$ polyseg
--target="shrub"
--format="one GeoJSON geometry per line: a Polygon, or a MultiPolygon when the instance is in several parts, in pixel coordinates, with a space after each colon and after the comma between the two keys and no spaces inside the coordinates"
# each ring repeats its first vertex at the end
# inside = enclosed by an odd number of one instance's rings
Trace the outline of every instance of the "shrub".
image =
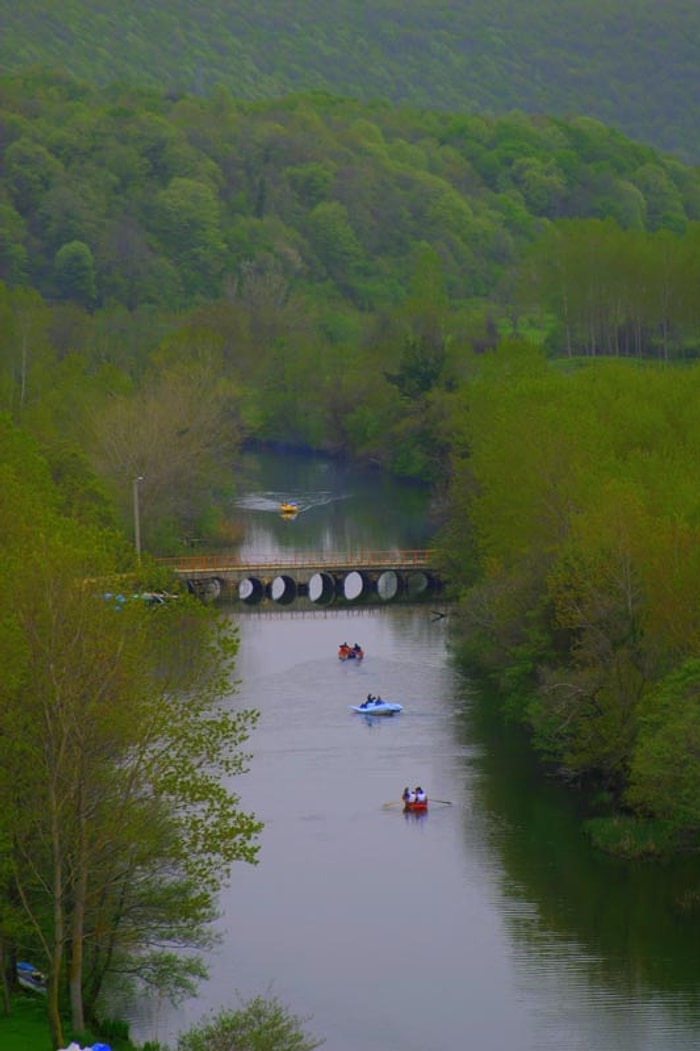
{"type": "Polygon", "coordinates": [[[232,1011],[224,1010],[178,1037],[177,1051],[313,1051],[325,1041],[312,1038],[302,1030],[306,1020],[293,1014],[274,997],[258,996],[244,1003],[240,1009],[232,1011]]]}

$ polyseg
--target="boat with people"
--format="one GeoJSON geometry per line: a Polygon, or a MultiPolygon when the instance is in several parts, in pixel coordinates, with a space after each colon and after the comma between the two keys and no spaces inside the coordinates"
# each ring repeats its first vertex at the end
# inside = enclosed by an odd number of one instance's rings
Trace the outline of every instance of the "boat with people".
{"type": "Polygon", "coordinates": [[[402,798],[405,812],[420,812],[427,811],[428,807],[428,799],[427,795],[421,786],[417,786],[412,790],[406,787],[402,794],[402,798]]]}
{"type": "Polygon", "coordinates": [[[296,516],[299,511],[299,506],[297,502],[292,500],[287,501],[282,501],[279,506],[279,511],[283,516],[288,517],[296,516]]]}
{"type": "Polygon", "coordinates": [[[18,984],[23,988],[31,991],[45,994],[47,990],[47,978],[43,973],[31,963],[24,961],[17,962],[16,971],[18,984]]]}
{"type": "Polygon", "coordinates": [[[347,642],[343,642],[338,649],[338,658],[343,661],[351,659],[361,660],[364,656],[364,650],[358,643],[354,643],[351,647],[347,642]]]}
{"type": "Polygon", "coordinates": [[[365,701],[358,705],[352,705],[350,706],[353,711],[366,715],[377,716],[392,716],[402,711],[404,707],[400,704],[395,702],[387,702],[378,696],[374,696],[370,694],[365,701]]]}

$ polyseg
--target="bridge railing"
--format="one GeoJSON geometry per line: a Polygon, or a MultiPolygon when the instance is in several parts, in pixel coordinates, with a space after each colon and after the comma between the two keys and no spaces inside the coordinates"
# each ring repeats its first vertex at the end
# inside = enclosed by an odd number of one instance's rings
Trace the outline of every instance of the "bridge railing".
{"type": "Polygon", "coordinates": [[[270,568],[321,568],[328,567],[348,569],[359,568],[371,569],[392,568],[425,568],[432,564],[435,554],[433,549],[413,549],[409,550],[370,550],[350,552],[306,551],[296,551],[288,555],[241,557],[235,552],[204,553],[157,558],[158,563],[180,572],[216,571],[270,568]]]}

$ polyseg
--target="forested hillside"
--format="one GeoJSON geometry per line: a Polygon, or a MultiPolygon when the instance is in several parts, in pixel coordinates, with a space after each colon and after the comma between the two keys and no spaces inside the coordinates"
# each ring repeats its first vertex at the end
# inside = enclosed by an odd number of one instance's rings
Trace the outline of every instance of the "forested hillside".
{"type": "Polygon", "coordinates": [[[524,253],[554,222],[576,219],[613,220],[623,231],[684,233],[700,216],[700,173],[588,119],[527,118],[523,114],[491,119],[300,95],[257,103],[240,103],[220,88],[209,98],[180,98],[113,87],[101,90],[67,77],[40,74],[0,80],[0,104],[5,146],[0,182],[3,239],[0,248],[0,276],[11,283],[30,284],[52,300],[71,300],[91,309],[117,301],[131,310],[148,305],[179,310],[226,295],[246,298],[266,291],[284,301],[289,290],[309,292],[320,309],[368,313],[404,302],[419,245],[427,244],[439,255],[451,308],[484,300],[512,305],[514,275],[524,253]]]}
{"type": "Polygon", "coordinates": [[[63,69],[101,84],[120,79],[178,93],[208,94],[216,83],[226,85],[235,97],[257,99],[312,89],[367,100],[380,98],[417,107],[496,115],[517,108],[532,113],[594,117],[636,138],[690,159],[700,159],[700,97],[697,91],[697,71],[700,67],[700,6],[690,0],[551,0],[401,0],[379,0],[371,5],[349,0],[326,3],[321,0],[246,0],[193,4],[185,0],[113,0],[109,3],[66,0],[58,6],[31,0],[19,4],[1,0],[0,68],[10,73],[34,65],[63,69]]]}
{"type": "MultiPolygon", "coordinates": [[[[148,475],[150,545],[169,550],[187,535],[226,537],[226,479],[241,438],[250,435],[373,460],[398,473],[435,481],[446,472],[442,396],[466,378],[468,350],[494,347],[501,336],[529,334],[552,354],[687,358],[698,355],[700,308],[695,291],[700,281],[700,173],[589,119],[465,116],[303,94],[253,103],[235,100],[221,87],[208,98],[179,97],[111,85],[102,90],[64,75],[41,73],[0,80],[0,109],[5,145],[0,185],[0,405],[43,437],[59,474],[77,469],[64,448],[72,441],[89,457],[128,521],[130,477],[148,475]]],[[[91,501],[91,493],[72,491],[72,501],[91,501]]]]}

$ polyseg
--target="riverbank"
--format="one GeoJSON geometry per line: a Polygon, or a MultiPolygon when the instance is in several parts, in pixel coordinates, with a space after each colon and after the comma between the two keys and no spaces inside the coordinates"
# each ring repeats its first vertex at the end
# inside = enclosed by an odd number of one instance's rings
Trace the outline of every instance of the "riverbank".
{"type": "MultiPolygon", "coordinates": [[[[20,992],[11,997],[11,1015],[0,1015],[0,1048],[4,1051],[53,1051],[46,1010],[45,1000],[33,995],[20,992]]],[[[137,1046],[130,1041],[126,1026],[116,1022],[110,1029],[116,1031],[99,1034],[102,1040],[108,1042],[112,1051],[138,1051],[137,1046]]],[[[73,1039],[82,1048],[98,1041],[98,1036],[87,1033],[72,1034],[66,1029],[65,1046],[68,1047],[73,1039]]]]}

